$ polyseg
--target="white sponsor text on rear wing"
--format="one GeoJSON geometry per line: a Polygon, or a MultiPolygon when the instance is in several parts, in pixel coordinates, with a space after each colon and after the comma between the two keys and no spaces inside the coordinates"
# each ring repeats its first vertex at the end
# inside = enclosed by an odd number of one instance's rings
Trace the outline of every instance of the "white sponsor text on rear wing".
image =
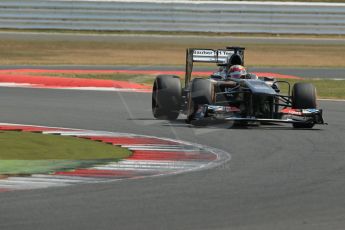
{"type": "Polygon", "coordinates": [[[219,63],[226,63],[229,58],[234,54],[234,51],[232,50],[227,50],[221,49],[217,50],[207,49],[194,49],[193,52],[192,56],[193,58],[193,62],[200,62],[219,63]]]}
{"type": "Polygon", "coordinates": [[[188,48],[186,51],[186,62],[185,81],[185,85],[188,85],[191,80],[192,73],[193,69],[193,63],[196,62],[211,63],[215,63],[219,66],[242,65],[244,65],[244,53],[245,47],[226,47],[226,49],[210,49],[188,48]]]}

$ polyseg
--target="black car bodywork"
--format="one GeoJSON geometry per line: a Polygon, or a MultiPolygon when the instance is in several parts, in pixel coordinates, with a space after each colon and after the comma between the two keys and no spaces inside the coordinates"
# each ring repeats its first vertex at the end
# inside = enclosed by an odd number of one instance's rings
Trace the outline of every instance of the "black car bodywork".
{"type": "Polygon", "coordinates": [[[269,123],[291,123],[296,128],[311,128],[316,124],[324,124],[322,116],[322,110],[317,108],[316,99],[316,90],[314,86],[308,83],[295,83],[291,89],[289,82],[282,81],[277,81],[274,79],[265,77],[258,79],[255,75],[249,74],[242,79],[230,79],[225,76],[231,65],[244,65],[244,48],[238,47],[228,47],[225,49],[216,50],[208,49],[187,49],[186,58],[185,87],[181,88],[181,82],[179,77],[170,75],[158,75],[154,83],[152,97],[152,109],[154,117],[161,119],[173,120],[177,118],[181,112],[187,116],[186,121],[193,124],[205,124],[213,120],[230,121],[234,121],[234,123],[243,125],[269,123]],[[192,78],[193,64],[195,62],[216,63],[220,69],[208,78],[192,78]],[[280,94],[279,84],[288,84],[288,91],[287,95],[280,94]]]}

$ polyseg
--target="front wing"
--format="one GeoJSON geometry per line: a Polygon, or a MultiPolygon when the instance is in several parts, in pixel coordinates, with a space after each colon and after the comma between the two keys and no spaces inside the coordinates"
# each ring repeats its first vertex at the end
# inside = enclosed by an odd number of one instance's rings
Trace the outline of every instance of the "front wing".
{"type": "Polygon", "coordinates": [[[240,116],[237,108],[228,106],[224,106],[204,105],[200,110],[200,111],[196,113],[195,120],[211,119],[228,121],[249,122],[261,122],[266,123],[264,122],[270,123],[268,122],[277,123],[302,123],[325,124],[322,115],[322,109],[295,109],[287,108],[280,111],[277,115],[278,118],[270,118],[244,117],[240,116]]]}

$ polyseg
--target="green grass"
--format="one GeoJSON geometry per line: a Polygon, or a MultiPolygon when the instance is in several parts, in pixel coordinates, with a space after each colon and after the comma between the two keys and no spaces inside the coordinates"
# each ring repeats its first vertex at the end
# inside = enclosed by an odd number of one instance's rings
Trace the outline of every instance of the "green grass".
{"type": "Polygon", "coordinates": [[[74,160],[106,159],[110,158],[117,159],[130,155],[128,150],[103,143],[80,138],[55,135],[45,135],[38,133],[5,131],[0,133],[0,160],[10,159],[31,160],[42,160],[53,159],[74,160]]]}
{"type": "Polygon", "coordinates": [[[127,157],[132,153],[129,150],[99,142],[73,137],[69,137],[53,135],[45,135],[37,133],[7,131],[0,132],[0,174],[20,174],[41,173],[45,173],[61,170],[77,168],[89,167],[93,165],[112,161],[116,161],[122,158],[127,157]]]}
{"type": "MultiPolygon", "coordinates": [[[[288,81],[290,84],[292,89],[293,84],[297,82],[307,82],[312,84],[316,87],[317,91],[318,98],[329,99],[345,99],[345,80],[333,80],[309,79],[301,80],[281,79],[288,81]]],[[[283,93],[287,93],[288,86],[285,84],[281,83],[280,86],[283,93]]]]}
{"type": "Polygon", "coordinates": [[[108,160],[49,160],[0,160],[0,175],[23,175],[43,173],[43,174],[52,173],[58,171],[64,171],[71,170],[77,168],[85,168],[93,166],[99,164],[110,162],[109,158],[108,160]]]}
{"type": "Polygon", "coordinates": [[[108,38],[105,36],[92,36],[86,39],[85,36],[60,36],[54,37],[54,35],[44,36],[38,34],[25,37],[18,35],[0,38],[0,65],[160,65],[181,66],[185,65],[185,52],[186,48],[196,47],[209,48],[223,48],[230,45],[246,46],[246,64],[252,66],[307,67],[345,67],[344,56],[345,50],[345,46],[337,44],[328,44],[321,42],[308,43],[308,40],[303,44],[295,44],[294,42],[272,43],[268,40],[264,43],[259,43],[254,40],[241,42],[237,41],[235,45],[225,36],[221,37],[217,36],[207,37],[203,35],[193,36],[170,37],[140,36],[121,34],[121,36],[112,36],[108,38]],[[321,57],[333,57],[331,58],[319,58],[321,57]]]}

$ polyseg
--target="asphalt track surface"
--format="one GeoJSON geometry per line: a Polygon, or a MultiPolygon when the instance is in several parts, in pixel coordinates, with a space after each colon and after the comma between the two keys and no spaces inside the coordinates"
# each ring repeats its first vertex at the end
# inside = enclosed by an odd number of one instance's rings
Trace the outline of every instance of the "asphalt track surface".
{"type": "Polygon", "coordinates": [[[0,35],[1,39],[11,39],[29,41],[31,40],[36,41],[84,41],[113,42],[127,40],[127,41],[136,42],[140,40],[150,39],[151,42],[162,42],[162,40],[167,42],[182,43],[193,41],[197,43],[200,42],[229,42],[229,44],[243,43],[266,44],[288,44],[293,45],[310,44],[323,45],[321,44],[334,45],[345,45],[345,41],[342,37],[334,38],[324,38],[320,37],[318,38],[278,37],[265,37],[255,36],[251,37],[245,36],[216,36],[184,35],[164,35],[142,34],[111,34],[107,33],[103,34],[86,33],[86,34],[76,32],[72,33],[46,32],[30,32],[0,31],[0,35]]]}
{"type": "Polygon", "coordinates": [[[182,119],[172,123],[152,119],[150,108],[150,94],[42,89],[0,88],[0,121],[5,122],[111,131],[127,132],[165,137],[184,140],[222,149],[230,153],[232,160],[217,168],[177,175],[116,182],[26,191],[19,191],[0,193],[0,229],[31,229],[190,229],[265,229],[310,229],[314,230],[335,229],[343,230],[345,226],[345,130],[344,119],[345,109],[344,102],[321,101],[320,105],[324,108],[328,126],[318,126],[312,130],[295,130],[286,125],[281,126],[253,127],[246,129],[228,129],[223,126],[203,128],[193,128],[186,125],[182,119]]]}
{"type": "MultiPolygon", "coordinates": [[[[340,79],[345,80],[345,68],[315,68],[285,67],[249,67],[248,70],[250,72],[268,72],[282,74],[287,75],[291,75],[304,78],[336,79],[340,79]]],[[[144,66],[123,65],[105,66],[85,66],[71,65],[73,66],[60,65],[56,66],[52,65],[53,66],[0,66],[0,70],[5,69],[36,69],[59,70],[122,70],[126,70],[161,71],[182,71],[186,70],[184,66],[154,66],[150,65],[144,66]]],[[[216,67],[199,66],[195,66],[193,71],[216,71],[216,67]]]]}

